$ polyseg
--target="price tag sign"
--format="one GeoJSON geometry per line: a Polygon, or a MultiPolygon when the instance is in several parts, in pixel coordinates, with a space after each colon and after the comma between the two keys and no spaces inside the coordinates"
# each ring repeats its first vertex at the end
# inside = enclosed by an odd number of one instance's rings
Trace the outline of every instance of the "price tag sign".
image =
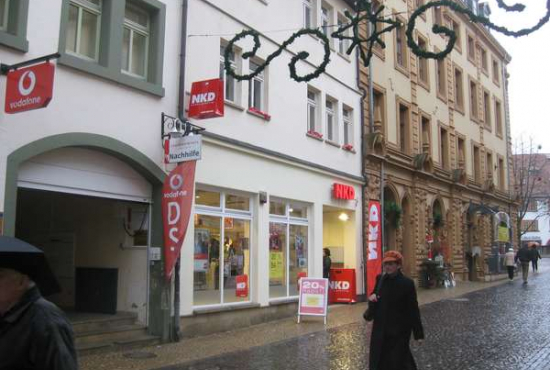
{"type": "Polygon", "coordinates": [[[300,316],[304,315],[319,316],[323,316],[326,325],[327,308],[329,285],[328,279],[324,278],[312,278],[302,277],[299,282],[300,288],[298,312],[298,324],[300,321],[300,316]]]}

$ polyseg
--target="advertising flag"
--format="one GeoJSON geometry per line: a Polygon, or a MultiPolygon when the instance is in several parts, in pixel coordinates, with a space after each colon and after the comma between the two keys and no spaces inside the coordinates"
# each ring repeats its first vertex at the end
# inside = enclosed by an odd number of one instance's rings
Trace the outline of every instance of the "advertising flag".
{"type": "Polygon", "coordinates": [[[382,256],[381,233],[381,223],[382,221],[380,211],[380,203],[376,201],[372,201],[368,203],[368,213],[369,217],[368,226],[368,238],[367,243],[368,247],[367,254],[367,265],[366,269],[367,279],[367,289],[366,294],[370,295],[374,289],[377,275],[381,273],[382,267],[382,256]]]}

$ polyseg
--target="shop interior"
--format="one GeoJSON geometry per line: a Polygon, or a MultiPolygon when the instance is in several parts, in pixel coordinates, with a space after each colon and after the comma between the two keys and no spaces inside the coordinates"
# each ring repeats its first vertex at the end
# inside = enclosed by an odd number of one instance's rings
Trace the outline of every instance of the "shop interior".
{"type": "Polygon", "coordinates": [[[328,206],[323,206],[323,248],[328,248],[331,253],[331,268],[340,268],[353,269],[357,267],[356,254],[356,232],[355,211],[328,206]]]}

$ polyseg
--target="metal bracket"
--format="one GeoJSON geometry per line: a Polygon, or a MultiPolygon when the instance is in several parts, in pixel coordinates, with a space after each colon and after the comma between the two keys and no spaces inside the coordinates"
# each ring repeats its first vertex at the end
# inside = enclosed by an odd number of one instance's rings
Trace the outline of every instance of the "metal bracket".
{"type": "Polygon", "coordinates": [[[0,74],[5,75],[7,75],[8,72],[12,70],[16,70],[22,67],[40,63],[41,62],[47,62],[52,59],[56,59],[60,57],[62,55],[59,53],[53,53],[55,54],[51,54],[30,60],[18,63],[11,65],[4,64],[0,64],[0,74]]]}
{"type": "Polygon", "coordinates": [[[182,133],[183,136],[188,136],[190,133],[197,134],[205,130],[205,129],[199,126],[193,124],[187,120],[183,121],[176,117],[170,116],[164,113],[161,113],[161,140],[169,136],[169,132],[168,134],[165,130],[166,127],[169,131],[174,128],[178,131],[182,133]]]}

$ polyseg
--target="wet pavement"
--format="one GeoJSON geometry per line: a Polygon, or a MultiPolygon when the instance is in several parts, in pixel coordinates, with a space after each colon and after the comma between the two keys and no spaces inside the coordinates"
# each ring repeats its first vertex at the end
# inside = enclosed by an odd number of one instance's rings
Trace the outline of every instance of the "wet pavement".
{"type": "MultiPolygon", "coordinates": [[[[420,370],[468,370],[472,369],[487,370],[525,370],[530,369],[545,370],[550,369],[550,275],[546,266],[538,274],[530,275],[529,284],[523,285],[520,278],[482,290],[423,305],[421,311],[426,337],[424,344],[420,347],[413,345],[413,352],[420,370]]],[[[310,333],[284,340],[200,360],[161,368],[165,370],[231,370],[235,369],[250,370],[296,370],[322,369],[363,370],[368,369],[368,345],[371,325],[358,321],[327,330],[310,333]]]]}

